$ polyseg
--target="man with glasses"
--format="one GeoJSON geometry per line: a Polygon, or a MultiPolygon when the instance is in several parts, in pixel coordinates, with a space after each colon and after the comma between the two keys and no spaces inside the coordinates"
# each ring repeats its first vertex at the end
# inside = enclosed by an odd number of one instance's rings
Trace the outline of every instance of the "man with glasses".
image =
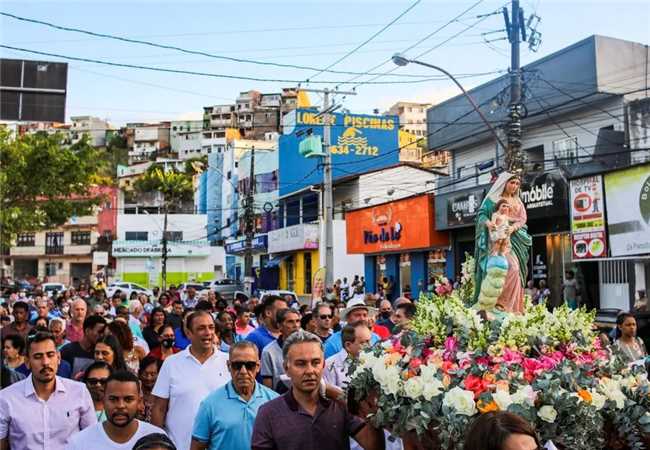
{"type": "Polygon", "coordinates": [[[60,449],[66,445],[71,436],[97,422],[92,400],[85,386],[81,383],[60,377],[56,375],[60,360],[53,334],[44,332],[38,332],[27,339],[27,365],[31,372],[30,376],[0,391],[0,449],[60,449]]]}
{"type": "Polygon", "coordinates": [[[65,450],[99,450],[132,449],[136,442],[141,438],[152,433],[165,433],[161,429],[136,418],[142,400],[142,392],[139,380],[135,374],[127,371],[118,371],[109,376],[105,385],[104,403],[106,410],[107,420],[89,427],[72,437],[65,450]]]}
{"type": "Polygon", "coordinates": [[[320,303],[315,306],[312,315],[315,320],[316,328],[315,333],[321,340],[325,345],[325,343],[333,333],[332,329],[333,313],[332,308],[326,303],[320,303]]]}
{"type": "Polygon", "coordinates": [[[228,368],[233,380],[215,391],[202,401],[194,421],[191,450],[217,449],[240,450],[249,450],[251,446],[251,438],[253,426],[259,407],[278,396],[275,392],[256,382],[255,378],[260,369],[260,364],[256,345],[249,341],[240,341],[231,346],[229,354],[228,368]]]}
{"type": "Polygon", "coordinates": [[[112,373],[112,367],[104,361],[96,361],[86,368],[84,373],[83,380],[91,396],[93,403],[96,416],[99,423],[104,422],[107,418],[104,406],[105,385],[108,378],[112,373]]]}

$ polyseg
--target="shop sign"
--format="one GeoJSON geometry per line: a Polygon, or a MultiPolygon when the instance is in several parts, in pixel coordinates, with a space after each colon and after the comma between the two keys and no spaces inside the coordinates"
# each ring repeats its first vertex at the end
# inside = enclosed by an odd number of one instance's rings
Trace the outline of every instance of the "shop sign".
{"type": "Polygon", "coordinates": [[[449,241],[447,233],[434,231],[434,211],[432,198],[426,194],[376,206],[357,210],[346,213],[346,226],[347,250],[349,254],[377,253],[447,246],[449,241]]]}
{"type": "Polygon", "coordinates": [[[474,224],[476,215],[484,198],[485,193],[485,189],[481,188],[450,197],[447,199],[447,223],[448,227],[462,226],[463,225],[474,224]]]}
{"type": "Polygon", "coordinates": [[[108,252],[100,251],[94,251],[93,254],[93,265],[98,266],[107,266],[108,264],[108,252]]]}
{"type": "MultiPolygon", "coordinates": [[[[121,240],[112,242],[112,256],[117,257],[162,257],[163,246],[161,241],[131,241],[121,240]]],[[[168,241],[168,257],[202,257],[209,256],[210,252],[209,242],[207,241],[168,241]]]]}
{"type": "Polygon", "coordinates": [[[566,206],[568,197],[567,192],[567,183],[560,175],[553,173],[543,173],[541,174],[533,174],[526,176],[521,187],[520,197],[527,211],[528,218],[531,219],[560,216],[566,216],[567,211],[566,206]]]}
{"type": "Polygon", "coordinates": [[[594,176],[571,180],[570,185],[570,209],[573,260],[579,260],[603,257],[607,256],[604,201],[602,179],[601,175],[594,176]]]}
{"type": "Polygon", "coordinates": [[[296,250],[315,249],[319,249],[319,226],[316,224],[299,224],[268,232],[268,253],[277,253],[296,250]]]}
{"type": "MultiPolygon", "coordinates": [[[[246,239],[242,239],[230,243],[226,243],[225,248],[226,253],[229,254],[239,253],[245,251],[246,247],[246,239]]],[[[255,236],[252,241],[252,250],[266,250],[267,244],[267,238],[266,234],[261,236],[255,236]]]]}
{"type": "Polygon", "coordinates": [[[650,163],[606,174],[604,178],[607,210],[607,226],[611,251],[611,255],[615,257],[645,254],[650,254],[650,163]]]}

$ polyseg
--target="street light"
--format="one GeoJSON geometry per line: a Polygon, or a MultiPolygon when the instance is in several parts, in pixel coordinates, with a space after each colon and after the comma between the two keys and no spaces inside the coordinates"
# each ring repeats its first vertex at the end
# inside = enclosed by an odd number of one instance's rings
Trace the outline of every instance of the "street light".
{"type": "Polygon", "coordinates": [[[496,131],[489,122],[480,110],[477,104],[453,75],[440,67],[417,60],[412,60],[399,53],[397,53],[392,56],[392,61],[398,66],[405,66],[411,63],[421,65],[441,72],[451,79],[458,87],[480,117],[500,145],[507,150],[506,146],[499,137],[496,131]]]}

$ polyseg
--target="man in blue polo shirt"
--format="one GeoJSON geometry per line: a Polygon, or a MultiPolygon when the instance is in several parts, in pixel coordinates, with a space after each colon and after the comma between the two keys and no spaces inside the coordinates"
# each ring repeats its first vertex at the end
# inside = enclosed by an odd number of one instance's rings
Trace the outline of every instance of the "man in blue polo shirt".
{"type": "Polygon", "coordinates": [[[279,326],[277,325],[276,318],[277,311],[288,308],[287,300],[279,296],[272,295],[265,298],[263,303],[262,322],[258,328],[247,335],[246,340],[254,343],[258,349],[258,358],[261,358],[261,353],[266,346],[277,339],[280,334],[279,326]]]}
{"type": "Polygon", "coordinates": [[[213,392],[201,402],[199,409],[194,421],[192,436],[191,450],[219,450],[223,449],[234,450],[250,450],[252,431],[259,407],[270,400],[277,398],[278,394],[255,381],[255,377],[260,369],[260,363],[256,346],[248,341],[240,341],[231,346],[229,356],[228,367],[231,373],[232,381],[213,392]]]}
{"type": "MultiPolygon", "coordinates": [[[[367,306],[362,298],[354,298],[348,302],[346,310],[345,308],[341,315],[341,321],[350,324],[354,324],[361,322],[368,324],[368,311],[376,309],[367,306]]],[[[341,330],[332,334],[326,342],[324,348],[324,355],[326,359],[340,352],[343,348],[341,333],[341,330]]],[[[373,332],[371,335],[371,344],[374,344],[380,340],[379,336],[373,332]]]]}

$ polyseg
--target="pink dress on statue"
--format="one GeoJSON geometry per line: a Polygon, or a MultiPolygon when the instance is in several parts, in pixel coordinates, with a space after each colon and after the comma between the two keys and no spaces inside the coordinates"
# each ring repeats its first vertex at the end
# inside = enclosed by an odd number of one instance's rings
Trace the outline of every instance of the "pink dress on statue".
{"type": "MultiPolygon", "coordinates": [[[[519,261],[512,251],[507,251],[505,255],[509,264],[508,270],[502,292],[497,301],[497,306],[501,309],[508,312],[512,312],[520,314],[524,312],[524,286],[521,280],[519,261]]],[[[511,205],[509,217],[512,226],[519,228],[526,224],[527,218],[527,214],[524,205],[518,197],[515,206],[511,205]]]]}

